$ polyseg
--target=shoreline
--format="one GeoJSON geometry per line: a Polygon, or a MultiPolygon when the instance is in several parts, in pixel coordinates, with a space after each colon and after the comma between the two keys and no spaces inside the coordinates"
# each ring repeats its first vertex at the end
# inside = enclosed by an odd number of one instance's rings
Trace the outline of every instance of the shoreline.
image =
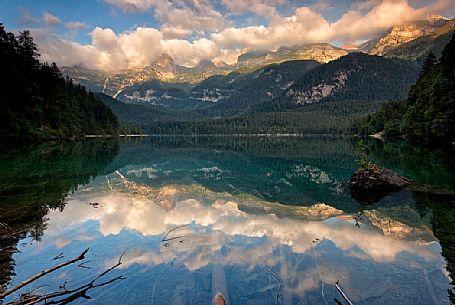
{"type": "MultiPolygon", "coordinates": [[[[255,133],[251,134],[154,134],[132,135],[119,135],[119,137],[295,137],[293,138],[300,137],[343,137],[354,137],[355,135],[326,134],[302,134],[292,133],[288,134],[276,133],[255,133]]],[[[102,137],[106,137],[102,135],[96,136],[98,135],[92,135],[91,138],[102,137]]],[[[111,135],[107,137],[112,137],[111,135]]]]}

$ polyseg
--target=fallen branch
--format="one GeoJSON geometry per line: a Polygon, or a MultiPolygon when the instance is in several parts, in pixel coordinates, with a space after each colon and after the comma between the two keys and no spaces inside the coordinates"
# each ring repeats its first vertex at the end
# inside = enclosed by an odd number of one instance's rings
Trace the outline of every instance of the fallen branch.
{"type": "Polygon", "coordinates": [[[44,270],[28,279],[24,281],[18,285],[9,289],[5,291],[0,294],[0,299],[2,299],[21,288],[33,282],[47,274],[48,274],[68,265],[72,264],[78,261],[85,259],[85,254],[88,252],[89,248],[87,248],[77,257],[75,258],[62,263],[46,270],[44,270]]]}
{"type": "Polygon", "coordinates": [[[335,284],[336,289],[337,289],[340,294],[349,305],[353,305],[353,304],[347,296],[342,290],[338,284],[339,284],[339,282],[338,280],[335,284]]]}
{"type": "MultiPolygon", "coordinates": [[[[32,305],[44,302],[47,304],[67,304],[79,298],[92,299],[87,294],[88,291],[94,288],[101,287],[112,283],[116,281],[126,279],[121,275],[100,283],[95,283],[100,279],[122,264],[123,253],[116,264],[104,271],[93,279],[88,283],[73,289],[66,289],[67,281],[58,288],[62,291],[57,291],[42,295],[33,294],[33,291],[25,294],[22,294],[20,299],[6,304],[7,305],[32,305]]],[[[78,257],[63,264],[67,264],[69,262],[73,263],[83,258],[89,249],[87,249],[78,257]]],[[[59,268],[53,268],[49,269],[51,273],[59,268]]],[[[64,265],[62,264],[58,266],[64,265]]],[[[24,285],[20,287],[26,286],[24,285]]],[[[17,286],[13,288],[19,287],[17,286]]],[[[14,290],[20,289],[18,288],[14,290]]]]}

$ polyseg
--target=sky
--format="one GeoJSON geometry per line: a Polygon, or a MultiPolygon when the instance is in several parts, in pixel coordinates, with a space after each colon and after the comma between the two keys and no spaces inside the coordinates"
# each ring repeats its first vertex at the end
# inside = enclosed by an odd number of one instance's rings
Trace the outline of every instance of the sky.
{"type": "Polygon", "coordinates": [[[440,15],[450,18],[455,17],[455,0],[71,0],[0,0],[0,23],[14,33],[26,29],[30,30],[40,50],[42,60],[56,63],[62,66],[79,65],[99,70],[108,71],[145,67],[165,52],[173,57],[177,65],[193,66],[205,59],[232,64],[236,62],[238,55],[253,50],[274,50],[280,47],[325,42],[337,45],[359,43],[374,37],[391,27],[424,19],[431,15],[440,15]]]}

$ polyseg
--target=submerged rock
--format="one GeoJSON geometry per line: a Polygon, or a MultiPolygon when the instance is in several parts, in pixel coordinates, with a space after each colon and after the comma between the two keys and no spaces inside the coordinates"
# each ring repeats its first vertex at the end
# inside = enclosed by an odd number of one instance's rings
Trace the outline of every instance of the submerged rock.
{"type": "Polygon", "coordinates": [[[383,168],[374,164],[369,163],[362,166],[350,177],[349,186],[352,197],[359,202],[364,203],[372,203],[376,202],[385,196],[390,193],[399,191],[411,183],[411,180],[400,175],[391,170],[383,168]]]}

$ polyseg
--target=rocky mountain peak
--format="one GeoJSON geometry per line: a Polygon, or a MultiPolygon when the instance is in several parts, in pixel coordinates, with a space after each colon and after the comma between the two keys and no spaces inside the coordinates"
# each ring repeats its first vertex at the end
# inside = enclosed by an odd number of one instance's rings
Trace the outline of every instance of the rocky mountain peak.
{"type": "Polygon", "coordinates": [[[173,58],[169,55],[165,53],[163,53],[150,65],[150,69],[151,68],[158,72],[165,73],[174,73],[175,71],[175,67],[173,58]]]}
{"type": "Polygon", "coordinates": [[[246,62],[250,60],[255,59],[262,57],[264,57],[270,52],[262,50],[261,50],[258,50],[254,51],[250,51],[246,53],[242,54],[238,56],[238,63],[246,62]]]}
{"type": "Polygon", "coordinates": [[[442,16],[433,15],[429,15],[425,20],[418,20],[407,24],[396,26],[390,29],[384,36],[377,40],[373,48],[369,52],[370,54],[377,55],[384,55],[390,50],[398,46],[412,41],[422,37],[432,35],[439,29],[445,26],[450,20],[442,16]]]}
{"type": "Polygon", "coordinates": [[[429,22],[433,24],[438,23],[445,23],[451,19],[449,19],[443,16],[437,15],[428,15],[427,19],[429,22]]]}
{"type": "Polygon", "coordinates": [[[204,59],[202,60],[198,63],[197,67],[201,69],[213,68],[217,66],[210,60],[208,59],[204,59]]]}
{"type": "Polygon", "coordinates": [[[408,24],[406,25],[396,26],[392,28],[390,32],[385,36],[380,39],[375,46],[371,49],[370,54],[377,55],[383,55],[390,49],[400,45],[411,41],[423,36],[428,35],[432,32],[432,29],[428,27],[415,24],[408,24]]]}

